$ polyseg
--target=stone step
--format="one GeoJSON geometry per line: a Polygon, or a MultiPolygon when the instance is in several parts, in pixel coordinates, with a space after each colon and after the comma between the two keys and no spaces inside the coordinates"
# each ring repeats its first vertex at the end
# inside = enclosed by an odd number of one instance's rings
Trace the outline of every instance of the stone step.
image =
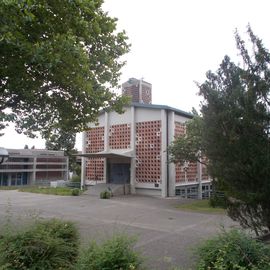
{"type": "Polygon", "coordinates": [[[87,190],[83,193],[86,195],[100,196],[100,193],[106,190],[111,191],[113,196],[125,195],[130,194],[130,185],[128,184],[118,184],[102,183],[98,183],[98,184],[90,186],[87,186],[87,190]]]}

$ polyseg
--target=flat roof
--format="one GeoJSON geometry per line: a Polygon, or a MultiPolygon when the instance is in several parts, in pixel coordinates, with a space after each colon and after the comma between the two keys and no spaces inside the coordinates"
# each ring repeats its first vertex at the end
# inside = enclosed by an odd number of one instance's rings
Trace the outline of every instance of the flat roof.
{"type": "MultiPolygon", "coordinates": [[[[128,105],[124,105],[124,107],[135,107],[140,108],[153,109],[157,109],[162,110],[162,109],[175,112],[177,114],[191,119],[195,116],[192,113],[186,112],[182,110],[165,105],[151,104],[139,103],[135,103],[133,102],[128,105]]],[[[102,109],[99,113],[100,114],[104,113],[106,110],[102,109]]]]}
{"type": "Polygon", "coordinates": [[[104,151],[95,153],[91,153],[77,154],[75,156],[91,158],[129,158],[134,157],[134,152],[129,150],[130,151],[124,150],[114,150],[110,149],[109,151],[104,151]]]}
{"type": "Polygon", "coordinates": [[[182,110],[165,105],[152,104],[138,103],[131,103],[131,106],[142,108],[157,109],[162,109],[166,110],[173,111],[178,114],[189,118],[193,118],[195,116],[191,113],[189,113],[182,110]]]}

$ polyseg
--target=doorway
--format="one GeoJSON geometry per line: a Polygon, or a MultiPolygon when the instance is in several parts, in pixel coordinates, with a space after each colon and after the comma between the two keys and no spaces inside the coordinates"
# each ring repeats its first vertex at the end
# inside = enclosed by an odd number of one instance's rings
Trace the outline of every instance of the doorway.
{"type": "Polygon", "coordinates": [[[130,182],[130,164],[128,163],[109,163],[108,169],[109,168],[108,178],[108,182],[112,184],[129,184],[130,182]]]}

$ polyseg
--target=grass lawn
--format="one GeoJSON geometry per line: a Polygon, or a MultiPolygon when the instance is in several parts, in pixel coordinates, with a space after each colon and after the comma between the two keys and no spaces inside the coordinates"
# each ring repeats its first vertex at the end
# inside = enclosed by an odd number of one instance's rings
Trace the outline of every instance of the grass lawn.
{"type": "MultiPolygon", "coordinates": [[[[21,187],[23,188],[18,188],[19,191],[24,192],[28,192],[44,194],[58,195],[67,196],[71,196],[73,195],[72,192],[73,189],[72,188],[64,187],[55,187],[57,188],[51,187],[21,187]]],[[[81,192],[80,193],[81,195],[81,192]]]]}
{"type": "Polygon", "coordinates": [[[16,190],[19,188],[16,186],[0,186],[0,190],[16,190]]]}
{"type": "Polygon", "coordinates": [[[209,205],[209,200],[191,200],[190,203],[180,204],[182,205],[176,205],[176,208],[180,210],[198,212],[202,213],[217,214],[225,214],[226,212],[226,210],[222,208],[217,208],[219,207],[214,208],[209,205]]]}

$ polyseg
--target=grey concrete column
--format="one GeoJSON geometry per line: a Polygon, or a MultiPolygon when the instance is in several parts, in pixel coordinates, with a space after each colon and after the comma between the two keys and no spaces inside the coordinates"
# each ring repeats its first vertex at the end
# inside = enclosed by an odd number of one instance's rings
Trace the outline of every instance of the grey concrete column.
{"type": "Polygon", "coordinates": [[[136,138],[136,115],[135,117],[136,110],[134,106],[131,106],[131,117],[130,126],[131,124],[130,130],[131,134],[130,143],[130,147],[134,154],[134,156],[135,157],[131,158],[130,169],[130,178],[131,194],[135,194],[136,192],[135,184],[136,178],[136,138]]]}
{"type": "Polygon", "coordinates": [[[37,161],[37,157],[34,157],[33,160],[33,167],[32,180],[32,184],[35,184],[36,182],[36,171],[37,161]]]}
{"type": "MultiPolygon", "coordinates": [[[[168,141],[169,145],[174,141],[175,125],[175,113],[172,111],[170,111],[168,117],[168,141]]],[[[169,196],[175,196],[175,176],[176,178],[175,169],[175,164],[173,163],[169,163],[169,180],[168,178],[169,184],[169,196]]],[[[169,152],[168,154],[168,160],[169,158],[169,152]]]]}
{"type": "Polygon", "coordinates": [[[161,196],[163,197],[167,197],[167,180],[168,182],[167,175],[167,144],[166,146],[167,140],[167,111],[163,109],[161,111],[161,135],[162,133],[161,142],[161,182],[162,180],[161,187],[161,196]]]}
{"type": "MultiPolygon", "coordinates": [[[[86,158],[84,157],[82,157],[81,164],[81,188],[83,188],[85,184],[86,170],[86,158]]],[[[82,154],[85,154],[86,152],[86,131],[83,131],[82,136],[82,154]]]]}
{"type": "MultiPolygon", "coordinates": [[[[110,147],[109,146],[109,138],[110,124],[109,113],[107,112],[105,112],[105,116],[104,131],[104,151],[108,151],[110,147]]],[[[104,163],[104,167],[103,176],[104,174],[103,182],[106,183],[107,181],[108,176],[107,175],[107,167],[108,161],[107,163],[107,158],[105,158],[104,163]]]]}
{"type": "Polygon", "coordinates": [[[110,130],[109,116],[108,112],[105,112],[105,117],[104,132],[104,151],[108,151],[109,149],[109,128],[110,130]]]}
{"type": "Polygon", "coordinates": [[[10,172],[8,175],[8,186],[11,186],[11,178],[12,174],[10,172]]]}

